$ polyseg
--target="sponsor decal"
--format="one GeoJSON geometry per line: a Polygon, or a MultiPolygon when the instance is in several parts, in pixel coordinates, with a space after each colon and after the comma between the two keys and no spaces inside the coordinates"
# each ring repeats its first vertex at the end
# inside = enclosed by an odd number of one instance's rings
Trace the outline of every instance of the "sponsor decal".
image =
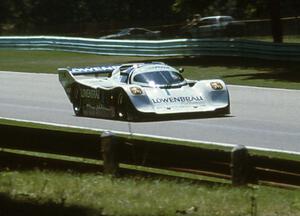
{"type": "Polygon", "coordinates": [[[158,98],[152,99],[152,101],[154,104],[167,103],[195,103],[203,101],[203,98],[200,96],[183,96],[179,97],[172,97],[162,98],[158,98]]]}
{"type": "Polygon", "coordinates": [[[81,93],[81,97],[84,98],[96,99],[100,99],[100,96],[95,89],[82,89],[81,93]]]}
{"type": "Polygon", "coordinates": [[[106,72],[110,72],[117,68],[119,66],[111,66],[107,65],[109,66],[98,66],[94,67],[78,68],[72,68],[71,73],[75,73],[73,74],[80,73],[89,73],[104,72],[102,73],[106,72]]]}
{"type": "Polygon", "coordinates": [[[175,71],[174,69],[169,66],[163,65],[145,65],[144,67],[138,68],[138,71],[141,72],[145,72],[160,71],[175,71]]]}

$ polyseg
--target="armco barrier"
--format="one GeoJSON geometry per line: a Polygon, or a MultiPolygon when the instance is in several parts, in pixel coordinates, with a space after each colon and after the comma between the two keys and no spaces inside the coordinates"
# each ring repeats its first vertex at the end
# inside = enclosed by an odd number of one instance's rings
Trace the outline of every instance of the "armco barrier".
{"type": "MultiPolygon", "coordinates": [[[[225,179],[232,179],[232,170],[239,167],[240,159],[234,162],[233,151],[213,150],[195,146],[189,146],[177,143],[158,141],[149,141],[133,138],[126,138],[112,135],[113,139],[106,140],[110,137],[101,136],[97,134],[84,134],[77,132],[68,132],[45,129],[30,128],[17,126],[0,125],[0,130],[2,135],[0,145],[0,166],[16,166],[17,161],[25,162],[19,154],[7,153],[7,149],[35,152],[49,153],[66,156],[71,156],[89,159],[104,160],[104,166],[107,161],[112,171],[116,172],[116,167],[119,163],[144,167],[152,168],[204,175],[225,179]],[[113,140],[115,146],[110,146],[113,140]],[[107,151],[111,151],[106,156],[107,151]]],[[[248,160],[244,160],[242,167],[247,167],[246,172],[239,170],[235,170],[239,173],[244,173],[245,181],[252,183],[266,183],[290,185],[300,187],[300,161],[285,160],[251,155],[248,160]]],[[[33,156],[36,168],[43,165],[38,163],[37,156],[33,156]]],[[[44,158],[41,160],[43,164],[52,161],[44,158]]],[[[82,167],[88,169],[84,163],[82,167]]],[[[24,155],[24,158],[29,158],[29,156],[24,155]]]]}
{"type": "Polygon", "coordinates": [[[27,37],[24,36],[20,37],[0,37],[0,49],[42,50],[51,50],[75,52],[112,55],[145,56],[230,56],[244,57],[274,60],[293,61],[300,61],[300,44],[282,44],[267,42],[229,38],[217,39],[184,39],[162,40],[119,40],[97,39],[86,38],[66,37],[36,36],[27,37]]]}

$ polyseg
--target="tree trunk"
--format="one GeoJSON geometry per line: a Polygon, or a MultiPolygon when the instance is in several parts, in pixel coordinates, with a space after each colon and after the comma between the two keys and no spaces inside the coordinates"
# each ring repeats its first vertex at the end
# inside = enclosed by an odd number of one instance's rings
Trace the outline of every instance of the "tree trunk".
{"type": "Polygon", "coordinates": [[[280,43],[284,42],[283,41],[283,37],[281,20],[280,19],[280,0],[269,0],[270,13],[271,19],[271,24],[272,30],[273,42],[280,43]]]}

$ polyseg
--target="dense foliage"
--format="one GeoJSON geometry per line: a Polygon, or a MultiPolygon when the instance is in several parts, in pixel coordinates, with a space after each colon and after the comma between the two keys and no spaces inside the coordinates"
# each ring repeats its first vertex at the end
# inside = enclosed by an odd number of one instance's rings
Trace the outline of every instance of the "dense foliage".
{"type": "Polygon", "coordinates": [[[203,0],[135,0],[0,0],[0,33],[5,34],[61,34],[81,32],[82,33],[86,32],[92,35],[95,32],[107,31],[125,27],[139,26],[150,27],[154,27],[172,24],[178,24],[183,22],[195,13],[205,16],[214,15],[230,15],[238,19],[270,18],[270,4],[280,4],[280,16],[295,16],[299,15],[300,9],[300,1],[294,0],[283,0],[279,1],[265,0],[215,0],[211,1],[203,0]]]}
{"type": "MultiPolygon", "coordinates": [[[[199,13],[203,16],[215,15],[222,14],[226,14],[231,15],[239,19],[251,19],[268,18],[270,15],[270,5],[278,4],[278,2],[271,0],[216,0],[212,1],[202,0],[175,0],[173,6],[173,10],[177,12],[181,12],[187,15],[195,13],[199,13]]],[[[288,16],[298,16],[300,11],[300,2],[296,0],[281,0],[280,3],[281,11],[281,15],[285,17],[288,16]]]]}

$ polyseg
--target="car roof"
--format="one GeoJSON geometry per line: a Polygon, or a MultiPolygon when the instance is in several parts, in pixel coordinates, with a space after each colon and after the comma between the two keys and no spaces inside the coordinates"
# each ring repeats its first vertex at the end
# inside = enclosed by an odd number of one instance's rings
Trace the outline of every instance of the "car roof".
{"type": "Polygon", "coordinates": [[[176,71],[176,69],[166,64],[159,62],[153,62],[151,63],[147,63],[140,65],[133,70],[133,72],[134,74],[150,72],[165,70],[172,71],[176,71]]]}
{"type": "Polygon", "coordinates": [[[126,31],[138,29],[139,30],[148,30],[148,29],[137,27],[129,27],[131,28],[126,28],[119,30],[121,31],[125,30],[123,31],[127,30],[126,31]]]}
{"type": "Polygon", "coordinates": [[[144,63],[134,63],[124,64],[119,67],[113,71],[112,76],[119,76],[120,72],[130,75],[128,74],[134,73],[134,74],[150,72],[165,70],[173,71],[177,71],[176,69],[162,62],[148,62],[144,63]]]}
{"type": "Polygon", "coordinates": [[[230,16],[207,16],[209,17],[204,17],[200,18],[200,21],[210,19],[214,19],[227,18],[234,19],[230,16]]]}

